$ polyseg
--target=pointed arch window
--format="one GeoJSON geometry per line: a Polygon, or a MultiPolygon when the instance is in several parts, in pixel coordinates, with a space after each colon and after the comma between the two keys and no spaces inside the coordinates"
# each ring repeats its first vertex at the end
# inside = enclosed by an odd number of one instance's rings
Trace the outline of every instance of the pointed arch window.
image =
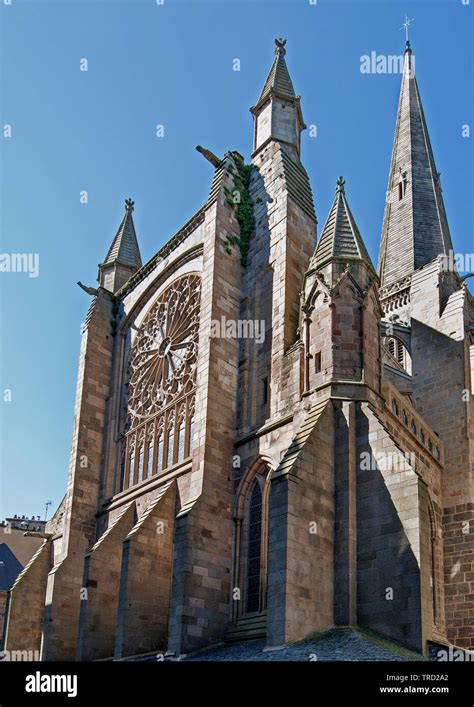
{"type": "Polygon", "coordinates": [[[150,439],[147,446],[147,477],[151,476],[153,472],[153,456],[154,448],[153,439],[150,439]]]}
{"type": "Polygon", "coordinates": [[[158,436],[157,453],[157,473],[161,473],[163,466],[163,436],[160,432],[159,438],[158,436]]]}
{"type": "Polygon", "coordinates": [[[144,447],[142,443],[139,448],[138,455],[138,468],[137,483],[141,482],[143,478],[144,453],[144,447]]]}
{"type": "Polygon", "coordinates": [[[250,496],[248,530],[247,590],[247,611],[252,612],[259,611],[260,607],[261,581],[262,527],[262,491],[257,479],[253,484],[253,488],[250,496]]]}
{"type": "Polygon", "coordinates": [[[403,369],[407,374],[412,375],[412,363],[409,351],[401,340],[393,336],[389,336],[384,338],[385,350],[388,352],[390,360],[390,364],[403,369]]]}
{"type": "Polygon", "coordinates": [[[122,440],[122,445],[120,465],[120,489],[123,489],[125,484],[126,459],[126,451],[125,444],[122,440]]]}
{"type": "Polygon", "coordinates": [[[130,452],[129,459],[129,487],[133,486],[134,481],[134,477],[135,457],[135,451],[133,447],[130,452]]]}
{"type": "Polygon", "coordinates": [[[180,422],[178,433],[178,462],[184,460],[185,444],[185,421],[183,417],[180,422]]]}
{"type": "Polygon", "coordinates": [[[192,452],[193,446],[194,424],[194,414],[190,419],[189,430],[189,434],[188,432],[189,438],[188,446],[189,448],[188,454],[189,456],[192,452]]]}
{"type": "Polygon", "coordinates": [[[172,465],[173,463],[174,439],[174,431],[172,430],[168,433],[167,450],[167,465],[168,467],[172,465]]]}
{"type": "Polygon", "coordinates": [[[266,609],[268,541],[268,515],[270,492],[270,480],[271,470],[263,463],[259,469],[248,481],[244,481],[238,502],[239,511],[236,517],[236,547],[238,548],[234,570],[234,586],[239,587],[241,601],[235,602],[234,611],[234,619],[243,616],[258,613],[264,613],[266,609]]]}

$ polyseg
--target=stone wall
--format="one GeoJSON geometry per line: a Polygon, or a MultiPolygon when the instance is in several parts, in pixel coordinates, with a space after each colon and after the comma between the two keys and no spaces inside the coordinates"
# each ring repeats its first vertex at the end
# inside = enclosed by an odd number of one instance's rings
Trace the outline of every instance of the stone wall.
{"type": "Polygon", "coordinates": [[[301,639],[310,632],[329,628],[333,622],[334,495],[333,468],[334,424],[331,404],[323,403],[311,411],[272,478],[270,494],[268,563],[268,604],[267,645],[274,646],[301,639]]]}
{"type": "Polygon", "coordinates": [[[474,550],[474,405],[469,357],[469,343],[465,329],[472,315],[470,296],[459,283],[455,274],[442,272],[440,261],[436,260],[413,274],[411,293],[412,309],[411,328],[412,332],[413,390],[416,407],[445,442],[445,471],[443,477],[443,534],[447,637],[453,644],[470,649],[474,646],[474,587],[471,562],[474,550]]]}
{"type": "Polygon", "coordinates": [[[228,155],[225,165],[232,168],[227,174],[214,204],[206,211],[198,366],[197,377],[195,432],[193,448],[193,466],[186,499],[180,499],[181,510],[176,523],[169,630],[169,649],[181,653],[221,640],[227,631],[230,612],[230,590],[232,539],[232,484],[231,475],[236,416],[238,357],[238,339],[210,336],[211,320],[238,320],[240,311],[241,271],[239,247],[234,247],[229,254],[228,237],[240,235],[238,222],[224,192],[224,185],[230,191],[234,183],[230,173],[238,168],[232,157],[228,155]]]}
{"type": "Polygon", "coordinates": [[[68,487],[64,508],[63,535],[58,563],[49,574],[46,594],[45,625],[42,657],[47,660],[73,660],[75,655],[85,552],[94,544],[96,537],[96,518],[104,436],[106,405],[109,396],[113,339],[111,326],[112,314],[112,301],[109,293],[100,289],[90,308],[85,321],[81,342],[68,487]]]}
{"type": "Polygon", "coordinates": [[[453,644],[474,651],[474,503],[444,507],[443,526],[445,568],[445,584],[447,637],[453,644]]]}
{"type": "Polygon", "coordinates": [[[122,555],[122,544],[125,537],[132,527],[135,519],[134,503],[129,503],[122,512],[85,557],[84,572],[76,660],[93,660],[112,657],[114,650],[122,555]]]}
{"type": "Polygon", "coordinates": [[[377,461],[373,468],[366,469],[359,463],[357,474],[357,580],[358,588],[357,615],[359,624],[375,630],[420,652],[423,648],[422,623],[431,624],[431,618],[422,616],[420,565],[421,522],[419,505],[420,487],[421,481],[408,461],[402,458],[402,449],[396,446],[367,403],[360,403],[357,413],[357,436],[358,458],[365,453],[375,458],[378,454],[393,455],[396,465],[388,463],[384,469],[377,461]]]}
{"type": "Polygon", "coordinates": [[[167,648],[173,541],[176,509],[176,484],[172,482],[164,487],[160,495],[149,506],[124,541],[120,578],[120,588],[117,594],[118,604],[115,658],[162,650],[167,648]]]}

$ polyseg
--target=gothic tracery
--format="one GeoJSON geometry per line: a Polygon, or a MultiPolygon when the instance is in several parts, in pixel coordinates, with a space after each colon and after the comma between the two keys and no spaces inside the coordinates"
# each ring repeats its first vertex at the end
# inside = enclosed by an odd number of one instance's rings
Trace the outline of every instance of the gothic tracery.
{"type": "Polygon", "coordinates": [[[179,278],[161,294],[143,321],[130,351],[128,369],[129,378],[125,427],[127,452],[126,457],[126,485],[131,486],[189,456],[191,450],[198,339],[201,283],[198,275],[191,274],[179,278]]]}

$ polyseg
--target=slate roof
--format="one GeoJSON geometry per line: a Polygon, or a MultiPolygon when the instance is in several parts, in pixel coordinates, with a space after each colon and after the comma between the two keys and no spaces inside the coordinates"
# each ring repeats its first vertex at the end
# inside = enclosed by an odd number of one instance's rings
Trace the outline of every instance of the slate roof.
{"type": "Polygon", "coordinates": [[[112,244],[102,265],[110,264],[114,262],[134,268],[138,269],[142,266],[142,262],[133,220],[133,202],[127,198],[126,205],[126,211],[112,244]]]}
{"type": "Polygon", "coordinates": [[[266,100],[270,93],[287,97],[296,97],[296,96],[284,57],[286,53],[284,47],[277,44],[275,51],[275,58],[258,101],[258,104],[266,100]]]}
{"type": "Polygon", "coordinates": [[[22,565],[10,549],[5,543],[0,543],[0,590],[5,591],[9,590],[19,574],[24,569],[22,565]]]}
{"type": "Polygon", "coordinates": [[[392,154],[378,265],[382,287],[393,284],[452,248],[451,238],[446,216],[439,177],[434,158],[415,74],[414,58],[409,43],[405,50],[404,65],[392,154]],[[406,175],[406,191],[402,199],[399,195],[399,184],[406,175]]]}
{"type": "Polygon", "coordinates": [[[337,183],[337,188],[334,201],[311,262],[310,268],[319,268],[331,259],[335,258],[347,260],[362,259],[373,269],[373,265],[353,216],[351,212],[345,194],[344,181],[341,177],[337,183]]]}
{"type": "Polygon", "coordinates": [[[301,163],[293,160],[288,153],[283,150],[281,152],[283,170],[288,191],[296,203],[312,218],[317,222],[314,208],[312,192],[307,172],[301,163]]]}

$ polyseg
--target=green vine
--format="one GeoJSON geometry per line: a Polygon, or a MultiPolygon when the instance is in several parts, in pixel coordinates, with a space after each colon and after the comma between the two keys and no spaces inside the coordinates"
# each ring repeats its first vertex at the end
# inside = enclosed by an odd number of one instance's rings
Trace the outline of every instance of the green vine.
{"type": "Polygon", "coordinates": [[[228,171],[233,177],[233,189],[231,193],[224,187],[228,205],[234,209],[234,214],[239,224],[240,230],[240,236],[228,235],[226,240],[225,247],[227,253],[231,254],[233,245],[239,245],[241,257],[241,265],[245,267],[247,263],[250,241],[255,229],[254,205],[249,190],[252,173],[254,168],[253,165],[246,165],[240,155],[234,152],[233,155],[237,169],[237,173],[230,165],[228,171]]]}

